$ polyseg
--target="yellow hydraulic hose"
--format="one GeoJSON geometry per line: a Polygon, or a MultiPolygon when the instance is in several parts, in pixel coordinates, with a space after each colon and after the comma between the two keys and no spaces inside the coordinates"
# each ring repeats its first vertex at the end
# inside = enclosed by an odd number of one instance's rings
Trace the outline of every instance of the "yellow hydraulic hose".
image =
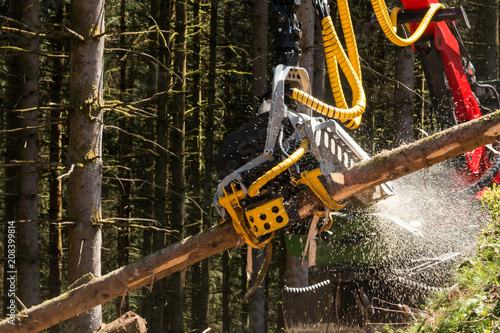
{"type": "Polygon", "coordinates": [[[338,119],[344,123],[347,128],[357,128],[360,123],[362,115],[366,107],[366,100],[361,80],[361,71],[357,47],[355,39],[347,0],[338,0],[338,8],[346,43],[347,52],[349,56],[347,56],[341,44],[330,16],[326,17],[322,20],[324,48],[325,48],[325,56],[331,84],[336,106],[331,106],[323,103],[317,99],[298,89],[293,89],[292,98],[304,104],[327,117],[338,119]],[[353,106],[348,108],[341,85],[338,67],[342,70],[353,92],[353,106]]]}
{"type": "Polygon", "coordinates": [[[378,21],[382,29],[388,38],[396,45],[403,47],[408,46],[416,42],[420,38],[427,28],[430,23],[433,16],[439,9],[444,8],[444,5],[440,3],[435,3],[431,4],[421,23],[415,31],[409,38],[405,39],[402,38],[397,35],[397,14],[401,8],[394,8],[389,18],[388,11],[384,0],[371,0],[378,21]]]}
{"type": "Polygon", "coordinates": [[[287,158],[274,167],[256,180],[250,186],[248,190],[248,194],[250,197],[254,197],[258,195],[261,188],[270,181],[297,162],[305,153],[309,146],[309,140],[306,136],[302,141],[298,149],[287,158]]]}
{"type": "MultiPolygon", "coordinates": [[[[326,19],[322,21],[324,30],[323,31],[323,36],[328,69],[330,82],[331,84],[336,106],[341,109],[347,109],[348,107],[345,100],[338,70],[336,53],[334,47],[337,37],[331,19],[326,19]],[[334,35],[331,34],[333,30],[334,35]]],[[[356,84],[361,84],[362,80],[361,75],[361,70],[357,46],[353,30],[353,28],[347,0],[338,0],[338,8],[346,45],[349,60],[359,80],[356,84]]],[[[361,120],[361,115],[353,119],[347,121],[349,122],[343,124],[348,128],[353,129],[359,127],[361,120]]]]}
{"type": "Polygon", "coordinates": [[[345,42],[349,59],[354,69],[358,76],[360,81],[362,81],[360,64],[357,45],[354,33],[353,26],[347,0],[338,0],[337,2],[339,14],[343,31],[344,37],[345,42]]]}

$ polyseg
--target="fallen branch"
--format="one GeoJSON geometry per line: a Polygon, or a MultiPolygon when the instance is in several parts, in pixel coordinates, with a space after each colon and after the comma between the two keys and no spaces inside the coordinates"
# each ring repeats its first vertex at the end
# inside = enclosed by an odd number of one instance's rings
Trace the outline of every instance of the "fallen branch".
{"type": "Polygon", "coordinates": [[[144,319],[133,312],[129,311],[120,317],[116,320],[106,325],[95,333],[147,333],[146,322],[144,319]]]}
{"type": "MultiPolygon", "coordinates": [[[[98,305],[103,304],[130,291],[152,283],[192,264],[241,244],[241,240],[230,223],[223,223],[203,233],[180,242],[148,256],[139,261],[92,280],[55,298],[21,312],[13,319],[8,318],[0,322],[0,333],[37,332],[61,322],[98,305]]],[[[335,200],[339,201],[377,185],[406,175],[478,147],[500,140],[500,110],[492,114],[456,127],[409,145],[376,156],[372,159],[349,168],[345,173],[345,186],[329,187],[330,193],[335,200]]],[[[322,205],[311,191],[303,191],[297,199],[301,201],[297,205],[299,218],[306,218],[322,205]]]]}

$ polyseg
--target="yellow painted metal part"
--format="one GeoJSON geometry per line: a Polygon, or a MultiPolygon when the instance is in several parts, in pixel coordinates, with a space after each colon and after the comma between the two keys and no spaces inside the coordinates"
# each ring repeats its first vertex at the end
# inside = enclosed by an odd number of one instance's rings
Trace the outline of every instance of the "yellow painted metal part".
{"type": "Polygon", "coordinates": [[[332,210],[340,210],[344,208],[346,204],[342,204],[338,203],[330,196],[318,177],[322,174],[320,168],[309,171],[303,171],[301,174],[301,179],[296,182],[299,184],[303,184],[307,185],[326,206],[332,210]]]}
{"type": "Polygon", "coordinates": [[[263,239],[257,238],[261,235],[255,235],[248,227],[245,221],[244,209],[241,207],[240,200],[245,197],[244,191],[236,189],[234,183],[230,183],[230,192],[223,188],[224,196],[219,198],[219,204],[226,209],[231,218],[234,229],[240,235],[247,245],[257,249],[264,248],[269,241],[273,238],[274,232],[263,239]]]}
{"type": "Polygon", "coordinates": [[[281,228],[287,225],[289,221],[289,217],[284,206],[282,197],[270,201],[260,206],[245,212],[246,217],[252,231],[255,236],[261,236],[281,228]]]}
{"type": "Polygon", "coordinates": [[[306,136],[302,141],[299,148],[292,154],[290,156],[268,171],[251,184],[248,190],[248,194],[250,197],[254,197],[258,195],[261,188],[270,181],[297,162],[305,153],[309,145],[309,140],[306,136]]]}

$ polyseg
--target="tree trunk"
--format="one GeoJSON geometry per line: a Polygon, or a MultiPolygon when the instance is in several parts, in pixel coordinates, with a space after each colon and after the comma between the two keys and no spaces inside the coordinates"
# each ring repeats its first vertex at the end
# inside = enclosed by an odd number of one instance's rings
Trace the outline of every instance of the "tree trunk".
{"type": "Polygon", "coordinates": [[[406,47],[395,47],[395,54],[396,58],[395,63],[395,77],[396,83],[394,95],[394,117],[395,121],[394,125],[395,131],[395,142],[396,146],[412,142],[413,140],[414,91],[414,53],[410,46],[406,47]]]}
{"type": "MultiPolygon", "coordinates": [[[[209,57],[208,68],[207,107],[205,110],[205,116],[203,120],[205,127],[203,130],[204,141],[202,147],[204,162],[204,169],[202,175],[202,196],[203,200],[202,207],[206,214],[203,215],[203,227],[207,229],[211,227],[212,223],[212,202],[211,202],[213,187],[214,145],[214,134],[213,132],[216,103],[216,76],[217,54],[217,37],[218,15],[218,0],[211,0],[210,17],[209,57]]],[[[201,270],[202,284],[200,297],[202,301],[199,307],[203,317],[208,326],[208,319],[209,309],[208,305],[209,299],[209,262],[206,258],[202,263],[201,270]]]]}
{"type": "Polygon", "coordinates": [[[205,144],[203,150],[203,155],[205,159],[205,167],[203,181],[204,186],[203,191],[203,196],[205,200],[203,207],[207,213],[205,217],[204,223],[207,227],[211,225],[211,212],[213,182],[214,146],[214,134],[213,132],[216,103],[216,76],[217,54],[217,37],[218,15],[218,0],[211,0],[210,21],[209,55],[208,81],[207,94],[207,99],[208,105],[206,110],[204,135],[205,139],[205,144]]]}
{"type": "Polygon", "coordinates": [[[103,328],[95,333],[147,333],[146,325],[146,321],[142,318],[133,312],[129,311],[113,322],[108,324],[103,328]]]}
{"type": "MultiPolygon", "coordinates": [[[[248,313],[249,333],[266,333],[266,316],[265,283],[265,279],[256,290],[250,295],[248,303],[248,313]]],[[[263,264],[266,250],[264,249],[252,249],[252,258],[253,256],[252,265],[252,277],[250,281],[250,286],[253,286],[257,278],[259,272],[263,264]]]]}
{"type": "MultiPolygon", "coordinates": [[[[302,37],[300,42],[300,46],[302,50],[302,55],[299,62],[299,65],[307,70],[311,83],[314,82],[315,50],[314,46],[315,34],[315,12],[312,2],[308,2],[301,5],[298,12],[299,22],[302,22],[302,37]]],[[[286,259],[286,265],[285,280],[288,285],[296,287],[302,287],[303,285],[308,285],[308,267],[307,262],[303,265],[301,259],[287,254],[286,259]]],[[[312,114],[312,110],[308,109],[309,114],[312,114]]],[[[311,90],[315,89],[314,85],[311,90]]]]}
{"type": "MultiPolygon", "coordinates": [[[[172,212],[170,218],[171,227],[173,231],[171,241],[172,244],[179,242],[184,238],[185,197],[186,193],[185,182],[185,139],[186,77],[186,65],[187,51],[186,46],[187,26],[187,1],[175,1],[175,31],[174,62],[173,72],[175,76],[173,89],[175,94],[172,101],[171,111],[173,124],[170,132],[171,150],[175,156],[171,158],[172,178],[172,185],[170,193],[170,199],[172,212]]],[[[168,311],[169,317],[169,327],[168,331],[174,333],[181,333],[184,331],[183,318],[184,311],[183,288],[183,276],[184,272],[175,272],[170,278],[168,291],[169,293],[168,311]]]]}
{"type": "MultiPolygon", "coordinates": [[[[154,179],[155,175],[148,171],[146,180],[148,182],[142,187],[141,196],[145,198],[143,205],[145,214],[149,218],[154,219],[155,199],[155,188],[154,179]]],[[[159,72],[157,64],[150,64],[146,78],[146,96],[152,96],[158,92],[158,74],[159,72]]],[[[154,152],[156,148],[154,144],[155,140],[155,124],[153,118],[146,118],[145,121],[146,132],[145,136],[149,140],[145,145],[145,151],[154,152]]],[[[150,288],[143,288],[142,293],[143,297],[141,313],[148,323],[152,323],[151,316],[152,313],[151,292],[150,288]]],[[[153,253],[153,231],[150,229],[144,229],[143,234],[142,255],[146,256],[153,253]]],[[[150,43],[149,52],[153,57],[158,58],[159,51],[158,46],[159,37],[156,33],[152,38],[153,42],[150,43]]],[[[159,0],[150,0],[150,14],[156,23],[159,15],[159,0]]],[[[153,154],[149,153],[144,159],[144,170],[154,170],[154,166],[155,158],[153,154]]],[[[151,110],[155,111],[156,102],[150,105],[151,110]]]]}
{"type": "Polygon", "coordinates": [[[268,48],[268,8],[269,5],[267,0],[256,0],[254,6],[254,21],[253,25],[254,29],[253,34],[253,77],[253,92],[254,96],[253,103],[253,108],[255,111],[259,100],[268,90],[267,85],[268,80],[267,75],[268,64],[267,60],[268,48]]]}
{"type": "MultiPolygon", "coordinates": [[[[267,63],[268,43],[267,39],[268,27],[268,1],[257,0],[254,6],[254,21],[253,44],[254,59],[253,64],[253,78],[254,110],[256,110],[257,101],[267,92],[267,63]]],[[[255,333],[260,332],[264,332],[265,324],[265,318],[263,308],[265,302],[263,284],[259,289],[252,294],[248,302],[248,314],[249,332],[255,333]]],[[[256,255],[257,251],[252,251],[253,262],[259,262],[256,255]]],[[[257,272],[255,272],[253,278],[255,278],[259,268],[257,268],[257,272]]]]}
{"type": "MultiPolygon", "coordinates": [[[[235,231],[231,223],[224,223],[188,240],[172,245],[137,262],[109,273],[102,277],[97,277],[89,282],[58,297],[24,311],[22,316],[16,318],[12,326],[7,319],[0,322],[0,333],[39,331],[55,324],[97,305],[102,304],[122,295],[126,291],[134,290],[169,275],[203,259],[242,244],[242,240],[235,231]]],[[[500,111],[491,114],[455,127],[405,146],[381,154],[348,168],[345,173],[345,186],[335,186],[331,177],[326,177],[328,190],[333,199],[339,201],[383,183],[431,166],[447,159],[500,139],[500,111]]],[[[324,205],[310,190],[304,190],[294,199],[299,219],[306,218],[324,205]]]]}
{"type": "Polygon", "coordinates": [[[485,18],[483,23],[484,31],[482,35],[485,40],[486,49],[485,52],[485,75],[482,79],[495,80],[499,78],[499,51],[500,46],[499,39],[500,30],[499,21],[499,12],[500,0],[492,0],[487,2],[482,6],[485,10],[485,18]]]}
{"type": "MultiPolygon", "coordinates": [[[[56,168],[50,169],[49,194],[49,218],[51,221],[49,227],[49,298],[53,298],[61,294],[62,288],[62,265],[63,251],[61,227],[60,223],[62,220],[62,181],[58,177],[58,173],[56,168]]],[[[58,109],[51,111],[51,118],[54,119],[50,129],[50,143],[49,148],[50,162],[57,163],[62,163],[62,114],[58,109]]],[[[62,58],[54,57],[52,60],[52,72],[53,78],[51,86],[51,101],[55,103],[62,103],[62,93],[64,74],[64,62],[62,58]]],[[[66,6],[64,0],[58,0],[59,9],[54,16],[54,24],[59,24],[64,25],[66,12],[65,11],[66,6]]],[[[54,41],[54,47],[55,51],[64,51],[64,45],[62,41],[54,41]]],[[[57,333],[61,332],[61,325],[56,325],[48,330],[51,333],[57,333]]]]}
{"type": "MultiPolygon", "coordinates": [[[[284,284],[284,279],[286,268],[286,254],[287,254],[285,242],[285,234],[281,233],[279,236],[280,238],[279,242],[281,246],[278,249],[278,257],[279,262],[278,266],[279,271],[278,276],[278,287],[280,291],[280,300],[282,300],[282,292],[284,288],[285,282],[284,284]]],[[[285,324],[283,309],[282,301],[277,302],[275,311],[276,311],[278,317],[277,320],[277,332],[282,332],[286,331],[285,324]]]]}
{"type": "Polygon", "coordinates": [[[308,72],[311,83],[314,81],[313,75],[314,71],[314,51],[315,31],[314,27],[315,25],[316,15],[314,7],[312,1],[305,1],[299,6],[298,13],[298,20],[302,25],[301,32],[302,36],[299,42],[299,45],[302,50],[302,54],[299,61],[299,66],[305,68],[308,72]]]}
{"type": "MultiPolygon", "coordinates": [[[[201,50],[202,32],[200,28],[201,22],[200,8],[201,0],[194,1],[193,13],[195,26],[193,33],[193,85],[192,89],[193,93],[192,102],[195,109],[193,123],[193,130],[195,134],[195,141],[194,148],[196,153],[192,166],[192,181],[193,191],[200,199],[199,201],[202,207],[202,195],[203,191],[202,180],[202,158],[203,124],[201,108],[202,106],[202,99],[201,95],[202,91],[201,60],[201,50]]],[[[191,330],[194,333],[200,333],[208,328],[209,287],[208,278],[208,258],[199,263],[194,264],[191,270],[193,292],[192,293],[191,315],[192,319],[191,330]]],[[[197,234],[203,230],[203,212],[196,206],[193,220],[195,230],[192,234],[197,234]]]]}
{"type": "Polygon", "coordinates": [[[313,63],[314,65],[312,81],[312,88],[313,96],[317,98],[322,101],[325,101],[325,53],[323,45],[322,31],[322,27],[319,19],[315,19],[314,26],[314,54],[313,63]]]}
{"type": "Polygon", "coordinates": [[[223,273],[222,296],[222,333],[230,333],[231,331],[230,299],[231,289],[230,277],[231,275],[230,262],[229,251],[224,251],[222,261],[223,273]]]}
{"type": "MultiPolygon", "coordinates": [[[[131,182],[127,180],[131,179],[130,151],[131,147],[130,136],[123,131],[119,131],[119,163],[120,167],[118,177],[125,180],[121,184],[120,191],[118,197],[118,217],[126,219],[130,219],[130,200],[131,182]]],[[[124,266],[129,263],[130,227],[119,227],[117,244],[118,250],[118,267],[124,266]]],[[[127,67],[126,52],[122,52],[120,60],[120,101],[127,102],[127,67]]],[[[126,30],[126,4],[125,0],[120,0],[120,30],[123,34],[126,30]]],[[[124,312],[127,312],[129,308],[129,298],[127,293],[124,300],[117,302],[117,308],[120,315],[124,312]]],[[[131,119],[125,115],[119,120],[120,128],[125,130],[131,127],[131,119]]],[[[121,47],[125,49],[127,48],[125,37],[122,33],[120,40],[121,47]]]]}
{"type": "MultiPolygon", "coordinates": [[[[103,83],[104,24],[104,0],[74,0],[72,4],[72,29],[77,33],[82,36],[83,40],[75,40],[71,56],[70,85],[70,101],[72,109],[69,113],[70,131],[68,149],[68,156],[73,168],[69,176],[68,187],[68,201],[67,212],[69,219],[75,224],[68,226],[68,280],[70,284],[78,284],[78,280],[85,275],[101,276],[101,247],[102,239],[100,223],[101,217],[102,150],[103,113],[101,107],[103,103],[102,97],[103,83]]],[[[69,332],[80,333],[93,332],[98,329],[102,321],[102,313],[100,305],[69,320],[67,326],[69,332]]]]}
{"type": "MultiPolygon", "coordinates": [[[[224,11],[224,20],[223,24],[225,40],[224,45],[224,69],[226,73],[224,74],[223,95],[223,102],[225,106],[224,119],[224,127],[230,131],[232,130],[231,122],[231,118],[235,116],[231,111],[233,110],[231,93],[232,83],[231,79],[232,55],[231,45],[232,37],[232,3],[228,2],[225,6],[224,11]]],[[[222,333],[231,333],[231,310],[230,306],[231,280],[230,257],[228,251],[224,251],[222,255],[222,333]]],[[[227,131],[224,136],[225,140],[227,137],[227,131]]]]}
{"type": "MultiPolygon", "coordinates": [[[[155,177],[154,204],[154,218],[162,228],[167,228],[167,216],[166,212],[167,202],[167,159],[168,139],[168,125],[167,121],[168,113],[168,99],[167,95],[162,95],[158,100],[158,114],[156,126],[156,143],[160,146],[156,146],[155,177]]],[[[163,316],[163,308],[165,303],[164,288],[164,280],[159,280],[153,285],[151,296],[151,318],[149,324],[149,331],[161,333],[165,318],[163,316]]],[[[158,91],[162,92],[167,90],[170,84],[170,73],[165,69],[170,67],[170,37],[168,34],[165,41],[160,37],[159,55],[160,63],[166,67],[159,67],[158,80],[158,91]]],[[[157,20],[160,29],[168,32],[170,28],[171,0],[160,0],[159,16],[157,20]]],[[[153,237],[153,250],[157,251],[165,246],[165,236],[163,232],[154,232],[153,237]]]]}
{"type": "MultiPolygon", "coordinates": [[[[39,57],[37,53],[39,48],[39,37],[21,34],[12,38],[10,46],[20,48],[26,51],[11,55],[9,61],[9,70],[11,74],[8,85],[7,107],[9,111],[7,119],[9,129],[16,129],[12,134],[12,140],[8,140],[7,155],[17,161],[33,163],[21,163],[14,168],[8,168],[6,174],[8,181],[6,185],[6,192],[10,194],[6,202],[7,220],[16,221],[16,268],[8,271],[17,270],[17,296],[27,306],[38,304],[40,289],[38,230],[38,170],[36,164],[38,160],[38,132],[39,64],[39,57]]],[[[12,18],[23,23],[35,32],[39,29],[39,8],[38,1],[30,0],[12,0],[10,4],[12,18]]]]}
{"type": "MultiPolygon", "coordinates": [[[[247,283],[248,285],[247,268],[247,251],[248,251],[247,247],[241,247],[240,250],[240,278],[241,276],[239,292],[240,294],[240,299],[243,299],[246,293],[248,288],[247,283]]],[[[247,332],[248,328],[248,302],[241,302],[241,310],[240,317],[241,327],[240,332],[247,332]]]]}

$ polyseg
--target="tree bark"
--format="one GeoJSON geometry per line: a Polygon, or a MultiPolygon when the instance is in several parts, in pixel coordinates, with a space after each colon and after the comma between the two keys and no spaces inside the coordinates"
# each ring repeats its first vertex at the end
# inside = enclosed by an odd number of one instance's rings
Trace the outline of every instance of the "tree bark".
{"type": "MultiPolygon", "coordinates": [[[[146,217],[154,219],[154,194],[155,190],[154,179],[154,173],[148,172],[143,177],[148,181],[141,187],[140,196],[144,198],[141,204],[146,217]]],[[[152,96],[158,92],[158,66],[155,64],[150,64],[148,70],[145,80],[146,86],[146,96],[152,96]]],[[[152,152],[155,151],[155,120],[149,117],[144,120],[146,132],[145,135],[148,140],[145,144],[144,150],[152,152]]],[[[142,292],[143,300],[141,306],[141,314],[149,324],[151,321],[151,290],[148,288],[143,288],[142,292]]],[[[143,231],[142,255],[146,256],[153,253],[153,232],[150,228],[143,231]]],[[[150,55],[158,59],[158,46],[159,36],[156,34],[152,37],[152,41],[148,47],[150,55]]],[[[159,15],[159,0],[150,0],[150,10],[151,16],[156,23],[159,15]]],[[[149,153],[144,158],[143,170],[154,170],[154,164],[155,158],[153,154],[149,153]]],[[[148,107],[155,112],[156,100],[148,107]]]]}
{"type": "Polygon", "coordinates": [[[395,54],[396,58],[395,63],[395,76],[396,84],[394,94],[394,116],[395,142],[396,146],[400,146],[402,144],[413,142],[413,137],[414,91],[414,53],[410,46],[407,47],[395,47],[395,54]]]}
{"type": "MultiPolygon", "coordinates": [[[[156,125],[156,142],[159,146],[156,147],[154,199],[154,218],[162,228],[167,228],[167,216],[166,212],[167,200],[167,162],[168,136],[168,99],[167,95],[162,95],[158,100],[158,115],[156,125]]],[[[159,280],[152,286],[151,297],[151,316],[149,324],[149,329],[153,332],[162,332],[163,323],[165,319],[163,316],[163,307],[165,303],[164,288],[164,280],[159,280]]],[[[159,60],[165,67],[159,67],[158,78],[158,91],[162,92],[167,90],[171,82],[170,73],[165,69],[170,67],[170,36],[167,34],[165,41],[160,37],[159,51],[159,60]]],[[[159,17],[155,20],[159,23],[159,28],[164,31],[169,31],[170,27],[171,4],[171,0],[160,0],[159,17]]],[[[162,232],[153,232],[153,250],[157,251],[165,246],[165,234],[162,232]]]]}
{"type": "MultiPolygon", "coordinates": [[[[193,37],[193,85],[191,89],[193,92],[192,103],[195,108],[193,123],[194,139],[194,149],[196,153],[192,166],[192,181],[193,191],[200,198],[199,201],[202,206],[202,195],[203,191],[202,180],[202,162],[203,122],[201,109],[202,105],[202,86],[201,45],[202,37],[200,8],[201,10],[201,0],[196,0],[193,5],[194,26],[193,37]]],[[[192,319],[191,330],[194,333],[200,333],[208,329],[209,286],[208,258],[201,262],[195,263],[191,269],[192,287],[191,315],[192,319]]],[[[197,234],[204,230],[203,221],[203,212],[197,206],[193,214],[193,230],[192,234],[197,234]]]]}
{"type": "MultiPolygon", "coordinates": [[[[255,111],[260,98],[262,98],[268,89],[267,80],[267,76],[268,30],[268,1],[256,0],[254,6],[253,57],[254,55],[253,66],[253,87],[254,101],[253,105],[255,111]]],[[[253,293],[249,299],[248,304],[249,332],[254,333],[263,332],[265,317],[259,308],[265,304],[263,289],[259,287],[259,290],[253,293]]],[[[258,261],[256,255],[257,251],[252,251],[253,262],[258,261]]],[[[230,328],[226,322],[226,332],[229,332],[230,328]]],[[[258,274],[259,268],[256,269],[258,274]]],[[[229,310],[225,308],[226,312],[229,310]]]]}
{"type": "MultiPolygon", "coordinates": [[[[265,281],[262,281],[258,288],[249,296],[248,305],[248,331],[251,333],[266,333],[266,316],[265,281]]],[[[249,285],[253,287],[256,281],[260,270],[264,262],[264,258],[266,253],[266,249],[251,249],[252,253],[252,271],[253,271],[249,285]]]]}
{"type": "MultiPolygon", "coordinates": [[[[314,74],[316,53],[314,45],[315,37],[315,21],[316,19],[314,7],[312,2],[308,1],[300,6],[298,12],[298,19],[302,24],[302,37],[300,41],[300,46],[302,50],[302,55],[300,58],[299,65],[307,70],[309,77],[311,83],[315,82],[314,74]]],[[[308,286],[308,267],[307,263],[303,264],[301,259],[287,254],[286,258],[285,275],[285,284],[296,287],[308,286]]],[[[309,114],[312,115],[312,110],[308,109],[309,114]]],[[[314,91],[316,87],[312,86],[312,91],[314,91]]]]}
{"type": "MultiPolygon", "coordinates": [[[[63,249],[61,227],[59,223],[62,219],[62,180],[58,178],[58,173],[56,168],[50,169],[49,196],[49,218],[51,222],[49,226],[49,290],[48,298],[53,298],[61,294],[62,288],[62,269],[63,249]]],[[[50,129],[50,147],[49,145],[50,162],[58,163],[62,163],[62,132],[63,128],[62,121],[62,113],[58,110],[52,110],[50,116],[54,119],[50,129]]],[[[62,103],[62,92],[64,77],[64,59],[57,57],[52,58],[52,66],[53,80],[51,86],[51,101],[58,103],[62,103]]],[[[66,5],[64,0],[58,0],[58,10],[54,16],[53,22],[56,24],[65,25],[66,5]]],[[[63,51],[65,46],[63,41],[54,41],[54,47],[55,51],[63,51]]],[[[57,333],[61,332],[61,325],[55,325],[49,329],[49,333],[57,333]]]]}
{"type": "MultiPolygon", "coordinates": [[[[131,149],[131,143],[130,136],[123,131],[119,131],[119,164],[120,166],[118,178],[123,179],[131,179],[130,155],[131,149]]],[[[124,266],[129,263],[130,239],[130,227],[123,226],[118,229],[118,237],[117,241],[118,253],[118,267],[124,266]]],[[[121,185],[118,197],[118,217],[127,219],[130,218],[130,205],[131,181],[124,181],[121,185]]],[[[120,60],[120,101],[127,102],[127,63],[126,52],[122,52],[120,60]]],[[[126,32],[126,0],[120,0],[120,30],[122,33],[126,32]]],[[[124,301],[117,302],[117,310],[120,315],[129,310],[129,298],[126,294],[124,301]]],[[[124,129],[131,128],[132,119],[125,115],[119,120],[120,128],[124,129]]],[[[120,44],[123,49],[127,49],[125,35],[120,35],[120,44]]]]}
{"type": "Polygon", "coordinates": [[[222,261],[223,272],[222,295],[222,333],[230,333],[231,331],[230,299],[231,289],[230,277],[231,273],[230,260],[229,251],[224,251],[222,261]]]}
{"type": "Polygon", "coordinates": [[[254,29],[253,34],[253,62],[252,60],[253,68],[253,93],[254,97],[253,104],[253,108],[255,111],[260,98],[268,91],[267,84],[268,79],[267,74],[268,65],[267,61],[268,47],[268,7],[269,5],[267,0],[256,0],[254,6],[254,15],[253,17],[254,21],[253,25],[254,29]]]}
{"type": "MultiPolygon", "coordinates": [[[[68,227],[68,283],[73,284],[83,276],[89,274],[100,277],[101,271],[101,247],[102,239],[100,223],[101,215],[102,153],[103,114],[101,107],[103,103],[102,97],[103,83],[104,24],[104,0],[74,0],[72,4],[72,29],[77,33],[82,36],[83,40],[75,40],[71,56],[70,85],[70,102],[73,109],[69,112],[70,132],[69,137],[68,154],[70,162],[75,167],[69,176],[67,215],[74,224],[68,227]]],[[[100,305],[69,320],[67,325],[68,331],[75,333],[90,333],[98,329],[102,321],[102,311],[100,305]]]]}
{"type": "MultiPolygon", "coordinates": [[[[224,69],[227,73],[224,75],[223,102],[226,106],[224,114],[224,127],[230,131],[232,130],[231,122],[232,112],[233,108],[231,103],[232,101],[232,83],[231,79],[232,55],[231,47],[232,35],[232,3],[228,2],[225,6],[224,11],[224,17],[223,24],[225,40],[224,45],[224,69]]],[[[231,309],[230,305],[231,283],[231,272],[229,251],[224,251],[222,255],[222,333],[231,333],[231,309]]],[[[225,134],[225,138],[227,138],[227,131],[225,134]]]]}
{"type": "MultiPolygon", "coordinates": [[[[175,74],[174,85],[173,89],[175,94],[173,98],[171,107],[172,121],[172,128],[170,131],[171,151],[175,156],[171,160],[172,184],[170,193],[171,213],[170,220],[172,231],[171,244],[181,241],[184,237],[185,195],[186,195],[185,180],[185,143],[186,123],[185,119],[186,97],[186,70],[187,48],[186,44],[187,28],[187,0],[179,0],[175,2],[175,32],[174,63],[173,70],[175,74]]],[[[169,325],[168,331],[174,333],[181,333],[184,331],[183,318],[184,311],[183,286],[183,272],[175,272],[170,278],[168,286],[169,301],[168,303],[169,325]]]]}
{"type": "MultiPolygon", "coordinates": [[[[243,243],[230,223],[224,223],[199,235],[170,246],[139,261],[99,277],[60,296],[24,311],[22,316],[16,318],[13,326],[6,320],[0,322],[0,333],[39,331],[80,313],[99,304],[105,303],[130,291],[158,280],[189,265],[243,243]]],[[[345,185],[337,187],[333,192],[332,180],[327,177],[330,193],[335,200],[340,201],[348,198],[355,194],[383,183],[431,166],[447,159],[500,139],[500,110],[481,118],[468,122],[400,148],[380,154],[371,159],[352,166],[345,173],[345,185]]],[[[323,204],[310,190],[304,190],[296,199],[298,218],[304,218],[309,216],[323,204]]]]}
{"type": "Polygon", "coordinates": [[[313,96],[317,98],[322,101],[325,101],[325,53],[323,45],[322,31],[322,27],[319,19],[315,19],[314,26],[314,43],[313,47],[314,57],[313,63],[314,65],[312,81],[311,80],[313,96]]]}
{"type": "MultiPolygon", "coordinates": [[[[9,221],[16,221],[17,240],[16,245],[17,297],[27,306],[32,306],[39,303],[40,286],[38,231],[38,170],[36,164],[38,160],[38,131],[39,67],[39,37],[20,34],[10,40],[11,47],[18,47],[24,51],[10,55],[9,64],[9,77],[7,95],[7,107],[9,111],[7,118],[7,129],[16,129],[7,143],[7,157],[19,161],[29,161],[35,163],[21,163],[15,167],[7,168],[6,174],[7,178],[6,191],[9,195],[6,201],[6,216],[9,221]]],[[[33,31],[39,31],[39,5],[37,0],[11,0],[10,4],[12,18],[26,25],[33,31]]]]}
{"type": "Polygon", "coordinates": [[[312,1],[306,1],[302,2],[298,9],[298,20],[302,25],[301,32],[302,36],[299,42],[299,46],[302,50],[302,54],[299,61],[299,66],[305,68],[309,75],[310,83],[314,82],[314,54],[315,46],[314,48],[315,36],[315,25],[316,15],[314,7],[312,1]]]}
{"type": "Polygon", "coordinates": [[[499,38],[500,32],[499,19],[499,12],[500,0],[492,0],[486,2],[483,6],[485,13],[485,18],[483,23],[484,29],[482,36],[485,40],[486,49],[485,52],[485,74],[484,79],[495,80],[499,78],[499,51],[500,45],[499,38]]]}
{"type": "Polygon", "coordinates": [[[146,325],[146,321],[142,318],[133,312],[129,311],[116,320],[108,324],[103,328],[94,333],[146,333],[147,331],[146,325]]]}

